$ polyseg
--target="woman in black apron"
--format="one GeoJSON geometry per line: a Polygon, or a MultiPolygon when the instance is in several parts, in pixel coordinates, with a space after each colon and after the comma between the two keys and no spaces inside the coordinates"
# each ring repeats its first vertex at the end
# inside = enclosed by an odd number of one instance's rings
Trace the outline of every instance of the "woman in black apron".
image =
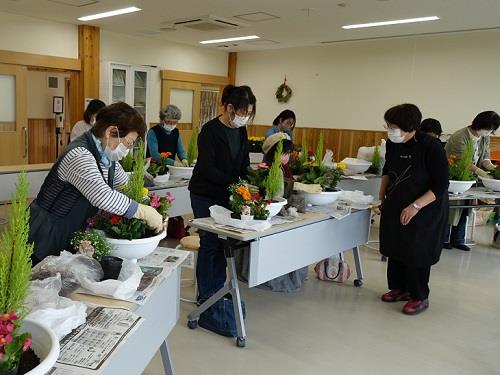
{"type": "Polygon", "coordinates": [[[129,218],[133,217],[145,220],[150,228],[160,231],[163,225],[161,215],[153,208],[133,201],[113,188],[128,183],[128,178],[119,163],[115,163],[125,156],[133,145],[138,136],[144,137],[147,126],[137,111],[125,103],[116,103],[102,109],[97,115],[94,127],[70,144],[53,166],[45,180],[37,197],[30,206],[30,225],[29,242],[34,242],[34,253],[32,259],[34,265],[49,255],[57,255],[64,250],[71,250],[69,245],[74,233],[85,228],[86,221],[97,213],[99,209],[129,218]]]}
{"type": "Polygon", "coordinates": [[[384,115],[388,131],[387,151],[379,197],[382,202],[380,230],[380,252],[388,258],[387,280],[390,291],[381,297],[384,302],[408,301],[402,310],[409,315],[417,314],[428,308],[430,267],[438,262],[443,245],[443,234],[447,223],[448,205],[448,167],[445,151],[438,140],[418,130],[422,115],[414,104],[403,104],[389,109],[384,115]]]}

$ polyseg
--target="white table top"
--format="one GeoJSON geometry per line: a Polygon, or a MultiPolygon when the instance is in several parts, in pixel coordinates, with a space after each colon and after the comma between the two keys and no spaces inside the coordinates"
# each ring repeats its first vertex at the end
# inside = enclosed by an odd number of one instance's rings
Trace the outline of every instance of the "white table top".
{"type": "Polygon", "coordinates": [[[457,194],[449,193],[449,201],[462,200],[485,199],[500,199],[500,192],[496,192],[489,190],[484,187],[474,187],[469,190],[461,194],[457,194]]]}

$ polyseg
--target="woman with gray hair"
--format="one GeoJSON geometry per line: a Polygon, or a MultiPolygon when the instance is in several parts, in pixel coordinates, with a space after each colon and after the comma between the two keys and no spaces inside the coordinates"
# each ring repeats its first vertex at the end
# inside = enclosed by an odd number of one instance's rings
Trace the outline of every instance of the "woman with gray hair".
{"type": "Polygon", "coordinates": [[[187,156],[182,141],[179,131],[176,127],[178,122],[182,117],[181,111],[176,105],[168,105],[160,111],[159,116],[161,122],[149,130],[147,137],[147,157],[151,157],[158,162],[162,160],[161,153],[168,152],[171,154],[168,158],[167,164],[177,166],[188,166],[187,156]],[[180,161],[176,161],[176,157],[178,157],[180,161]]]}

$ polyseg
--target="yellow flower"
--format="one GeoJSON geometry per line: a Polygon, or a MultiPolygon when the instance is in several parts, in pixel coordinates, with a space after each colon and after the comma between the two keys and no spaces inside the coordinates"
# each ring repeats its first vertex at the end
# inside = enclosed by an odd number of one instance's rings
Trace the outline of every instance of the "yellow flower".
{"type": "Polygon", "coordinates": [[[345,164],[346,163],[340,162],[338,163],[337,164],[337,168],[343,170],[345,170],[347,168],[345,164]]]}
{"type": "Polygon", "coordinates": [[[146,188],[144,186],[142,190],[143,196],[147,196],[149,192],[150,191],[146,188]]]}

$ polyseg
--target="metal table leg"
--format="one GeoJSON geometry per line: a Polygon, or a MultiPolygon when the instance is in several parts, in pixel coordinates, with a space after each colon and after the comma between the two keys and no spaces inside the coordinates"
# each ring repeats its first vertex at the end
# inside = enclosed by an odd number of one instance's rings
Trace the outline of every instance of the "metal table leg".
{"type": "Polygon", "coordinates": [[[355,262],[356,272],[357,279],[354,280],[354,285],[358,287],[363,285],[363,274],[359,246],[357,246],[353,248],[353,253],[355,262]]]}
{"type": "Polygon", "coordinates": [[[160,348],[160,352],[163,364],[165,375],[175,375],[175,374],[172,363],[171,356],[168,344],[165,338],[165,341],[161,344],[160,348]]]}
{"type": "Polygon", "coordinates": [[[202,313],[208,309],[218,301],[224,297],[227,293],[231,293],[238,336],[236,340],[236,345],[239,347],[246,347],[246,333],[244,323],[243,313],[241,303],[241,299],[238,282],[234,256],[234,251],[247,246],[247,244],[240,243],[231,239],[224,239],[224,251],[228,268],[229,278],[225,285],[196,309],[188,315],[188,326],[191,330],[197,328],[197,320],[202,313]]]}

